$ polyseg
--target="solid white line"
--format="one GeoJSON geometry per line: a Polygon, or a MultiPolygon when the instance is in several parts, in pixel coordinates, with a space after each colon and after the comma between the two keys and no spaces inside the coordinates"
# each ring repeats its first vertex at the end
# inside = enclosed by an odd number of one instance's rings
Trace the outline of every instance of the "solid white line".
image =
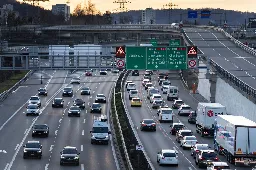
{"type": "Polygon", "coordinates": [[[84,135],[84,129],[82,132],[82,135],[84,135]]]}
{"type": "Polygon", "coordinates": [[[15,148],[16,151],[19,146],[19,144],[17,144],[15,148]]]}
{"type": "Polygon", "coordinates": [[[81,170],[84,170],[84,164],[81,164],[81,170]]]}
{"type": "Polygon", "coordinates": [[[83,145],[81,145],[81,151],[83,151],[83,145]]]}
{"type": "Polygon", "coordinates": [[[7,170],[9,166],[9,163],[7,163],[4,169],[5,170],[7,170]]]}
{"type": "Polygon", "coordinates": [[[49,164],[46,164],[45,166],[45,170],[49,170],[48,169],[49,164]]]}

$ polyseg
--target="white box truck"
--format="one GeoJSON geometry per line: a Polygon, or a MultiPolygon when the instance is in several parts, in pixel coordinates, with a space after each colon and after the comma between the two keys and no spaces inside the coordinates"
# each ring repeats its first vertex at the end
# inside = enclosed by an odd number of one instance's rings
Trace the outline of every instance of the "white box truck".
{"type": "Polygon", "coordinates": [[[198,103],[197,111],[196,124],[196,132],[200,134],[201,134],[202,137],[207,136],[214,136],[214,124],[215,120],[218,115],[227,115],[226,108],[226,107],[218,103],[198,103]]]}
{"type": "Polygon", "coordinates": [[[215,123],[214,146],[214,148],[217,152],[226,156],[228,162],[229,162],[236,165],[240,164],[244,164],[248,165],[251,164],[255,164],[256,156],[256,136],[255,138],[256,130],[256,123],[242,116],[226,115],[219,115],[216,120],[215,123]]]}

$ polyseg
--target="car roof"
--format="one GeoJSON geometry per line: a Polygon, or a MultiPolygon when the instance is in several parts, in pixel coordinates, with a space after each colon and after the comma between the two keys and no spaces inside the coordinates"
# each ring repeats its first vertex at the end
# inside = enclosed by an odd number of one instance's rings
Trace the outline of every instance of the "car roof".
{"type": "Polygon", "coordinates": [[[28,104],[28,106],[39,106],[36,104],[28,104]]]}
{"type": "Polygon", "coordinates": [[[39,96],[32,96],[30,97],[35,97],[39,98],[39,96]]]}
{"type": "Polygon", "coordinates": [[[214,150],[213,150],[202,150],[202,152],[208,152],[206,153],[215,152],[214,150]]]}
{"type": "Polygon", "coordinates": [[[182,104],[184,105],[181,105],[181,107],[190,107],[190,106],[186,104],[182,104]]]}
{"type": "Polygon", "coordinates": [[[44,125],[45,126],[49,126],[46,124],[34,124],[34,126],[40,126],[44,125]]]}
{"type": "Polygon", "coordinates": [[[174,101],[174,102],[178,101],[182,101],[183,103],[183,100],[179,99],[174,101]]]}
{"type": "Polygon", "coordinates": [[[62,149],[78,149],[76,147],[70,146],[66,146],[62,149]]]}
{"type": "Polygon", "coordinates": [[[132,100],[135,99],[141,99],[138,97],[133,97],[132,100]]]}
{"type": "Polygon", "coordinates": [[[176,151],[175,150],[167,149],[162,149],[162,153],[176,153],[176,151]]]}
{"type": "Polygon", "coordinates": [[[175,125],[183,125],[184,127],[184,124],[182,123],[173,123],[173,127],[175,125]]]}
{"type": "Polygon", "coordinates": [[[103,95],[106,96],[104,94],[96,94],[99,95],[103,95]]]}
{"type": "Polygon", "coordinates": [[[155,122],[153,119],[143,119],[143,121],[147,120],[151,120],[155,122]]]}
{"type": "Polygon", "coordinates": [[[69,107],[72,108],[76,108],[74,107],[79,108],[79,106],[75,106],[73,105],[69,107]]]}
{"type": "Polygon", "coordinates": [[[154,94],[151,96],[162,96],[159,94],[154,94]]]}
{"type": "Polygon", "coordinates": [[[200,146],[207,146],[208,147],[210,145],[206,144],[196,144],[195,147],[200,146]]]}
{"type": "Polygon", "coordinates": [[[41,143],[38,141],[29,141],[26,143],[41,143]]]}
{"type": "Polygon", "coordinates": [[[66,88],[71,88],[72,90],[72,87],[67,87],[69,86],[65,87],[66,88]]]}
{"type": "Polygon", "coordinates": [[[53,98],[57,100],[62,100],[64,98],[53,98]]]}
{"type": "Polygon", "coordinates": [[[192,131],[187,129],[185,130],[180,130],[180,132],[192,132],[192,131]]]}
{"type": "Polygon", "coordinates": [[[195,138],[197,137],[193,135],[191,136],[185,136],[185,138],[190,137],[194,137],[195,138]]]}
{"type": "Polygon", "coordinates": [[[94,103],[91,105],[99,104],[101,103],[94,103]]]}
{"type": "Polygon", "coordinates": [[[134,91],[138,92],[138,90],[129,90],[131,91],[129,92],[134,91]]]}
{"type": "Polygon", "coordinates": [[[211,163],[215,166],[230,166],[225,162],[213,162],[211,163]]]}
{"type": "Polygon", "coordinates": [[[134,81],[129,81],[131,80],[125,82],[129,83],[132,83],[134,81]]]}
{"type": "Polygon", "coordinates": [[[162,107],[159,109],[164,110],[172,110],[172,109],[168,107],[169,108],[165,107],[162,107]]]}
{"type": "Polygon", "coordinates": [[[143,81],[151,81],[148,79],[143,79],[143,81]]]}

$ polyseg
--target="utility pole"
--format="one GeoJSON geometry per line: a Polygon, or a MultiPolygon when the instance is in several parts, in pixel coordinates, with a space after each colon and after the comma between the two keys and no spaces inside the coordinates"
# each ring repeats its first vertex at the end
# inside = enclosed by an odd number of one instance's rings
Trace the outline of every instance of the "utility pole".
{"type": "Polygon", "coordinates": [[[167,7],[168,10],[169,8],[169,24],[171,24],[171,19],[173,7],[177,7],[179,6],[171,2],[170,3],[163,5],[163,8],[167,7]]]}

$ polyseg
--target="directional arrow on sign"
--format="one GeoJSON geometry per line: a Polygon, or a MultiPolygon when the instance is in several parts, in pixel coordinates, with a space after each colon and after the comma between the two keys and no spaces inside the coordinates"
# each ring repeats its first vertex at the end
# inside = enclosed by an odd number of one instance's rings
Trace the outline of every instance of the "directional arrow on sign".
{"type": "Polygon", "coordinates": [[[133,67],[138,68],[138,66],[136,65],[133,67]]]}
{"type": "Polygon", "coordinates": [[[155,68],[158,68],[158,65],[156,65],[155,68]]]}
{"type": "Polygon", "coordinates": [[[177,68],[178,66],[179,65],[174,66],[177,68]]]}

